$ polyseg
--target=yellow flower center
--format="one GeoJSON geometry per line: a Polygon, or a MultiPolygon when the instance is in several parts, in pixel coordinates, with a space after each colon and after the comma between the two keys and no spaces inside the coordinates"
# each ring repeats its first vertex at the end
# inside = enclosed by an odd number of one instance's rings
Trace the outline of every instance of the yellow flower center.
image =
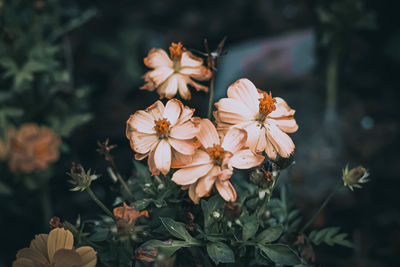
{"type": "Polygon", "coordinates": [[[221,165],[224,158],[226,152],[225,151],[220,145],[214,144],[213,147],[210,147],[206,149],[211,158],[213,159],[216,164],[221,165]]]}
{"type": "Polygon", "coordinates": [[[166,118],[162,118],[164,119],[155,120],[155,124],[154,128],[157,134],[160,138],[164,138],[168,136],[169,132],[169,129],[170,123],[166,118]]]}
{"type": "Polygon", "coordinates": [[[272,97],[271,92],[268,94],[265,92],[263,92],[263,98],[259,98],[259,110],[260,120],[264,121],[268,114],[269,114],[276,109],[276,104],[275,106],[276,100],[276,99],[272,97]]]}
{"type": "Polygon", "coordinates": [[[171,44],[170,48],[169,46],[170,56],[173,61],[180,61],[181,58],[184,50],[183,46],[181,42],[177,42],[179,43],[171,43],[171,44]]]}

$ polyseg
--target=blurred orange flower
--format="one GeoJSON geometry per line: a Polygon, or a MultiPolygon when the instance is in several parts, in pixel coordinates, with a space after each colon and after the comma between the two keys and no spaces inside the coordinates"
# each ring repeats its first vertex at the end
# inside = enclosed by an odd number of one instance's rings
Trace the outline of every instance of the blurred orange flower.
{"type": "Polygon", "coordinates": [[[191,98],[191,94],[187,86],[188,84],[192,86],[198,91],[202,90],[207,92],[209,88],[192,80],[195,79],[201,81],[205,81],[211,79],[212,73],[208,68],[203,65],[203,60],[195,56],[184,48],[180,42],[178,43],[172,43],[169,49],[171,55],[168,55],[163,49],[151,49],[148,55],[144,60],[144,64],[148,67],[153,69],[144,75],[145,84],[140,88],[151,91],[156,89],[161,98],[165,97],[169,99],[173,98],[178,92],[182,98],[187,100],[191,98]]]}
{"type": "Polygon", "coordinates": [[[211,191],[214,185],[221,196],[227,201],[235,201],[237,196],[234,188],[229,180],[233,172],[233,168],[244,169],[248,169],[259,165],[265,160],[263,156],[254,154],[253,152],[245,148],[246,138],[246,133],[244,130],[233,128],[226,133],[226,135],[220,138],[214,125],[207,119],[200,120],[200,130],[197,137],[202,146],[196,152],[191,163],[184,166],[173,174],[172,180],[176,183],[183,186],[183,188],[188,188],[190,197],[195,203],[199,203],[200,198],[208,195],[211,191]]]}
{"type": "Polygon", "coordinates": [[[17,260],[13,262],[12,267],[41,266],[68,266],[91,267],[96,266],[97,260],[96,251],[91,247],[85,246],[74,249],[73,246],[74,240],[71,232],[62,228],[56,228],[51,230],[49,234],[42,234],[36,235],[34,240],[31,241],[29,248],[26,248],[19,250],[16,256],[17,260]]]}
{"type": "Polygon", "coordinates": [[[133,224],[138,218],[142,216],[149,217],[149,214],[147,210],[141,211],[140,212],[136,210],[134,206],[128,206],[124,201],[123,206],[122,206],[114,208],[113,213],[116,221],[117,227],[119,231],[126,229],[129,226],[133,224]]]}
{"type": "Polygon", "coordinates": [[[131,148],[136,152],[135,159],[140,160],[148,157],[148,166],[153,176],[162,172],[165,176],[169,172],[170,168],[182,162],[190,162],[196,148],[193,140],[198,131],[195,121],[192,117],[194,110],[183,105],[179,100],[171,99],[164,106],[161,101],[158,101],[144,111],[140,110],[130,116],[127,122],[126,135],[130,142],[131,148]]]}
{"type": "Polygon", "coordinates": [[[243,129],[247,132],[247,144],[253,151],[258,153],[264,151],[270,159],[275,160],[278,154],[286,159],[294,152],[295,146],[292,140],[286,133],[293,133],[298,130],[298,126],[294,118],[295,110],[291,109],[283,99],[278,97],[272,97],[272,95],[257,89],[252,82],[247,79],[240,79],[231,85],[228,89],[228,98],[224,98],[216,103],[217,110],[214,114],[216,121],[219,130],[225,132],[232,126],[243,129]]]}
{"type": "Polygon", "coordinates": [[[10,139],[9,170],[14,171],[29,172],[41,170],[48,168],[49,164],[56,161],[59,157],[59,151],[60,139],[50,128],[44,127],[40,127],[35,124],[24,124],[10,139]]]}

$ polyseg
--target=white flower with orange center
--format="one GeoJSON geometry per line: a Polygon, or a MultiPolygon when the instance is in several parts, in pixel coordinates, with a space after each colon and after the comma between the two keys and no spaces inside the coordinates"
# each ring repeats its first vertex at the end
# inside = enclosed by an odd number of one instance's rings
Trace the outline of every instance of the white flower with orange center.
{"type": "Polygon", "coordinates": [[[216,103],[217,111],[214,113],[219,131],[225,132],[232,127],[243,129],[247,132],[247,144],[251,150],[257,153],[264,151],[270,159],[275,160],[278,153],[282,157],[287,158],[291,156],[294,151],[295,146],[292,140],[286,133],[293,133],[297,131],[298,126],[294,118],[295,110],[291,109],[283,99],[278,97],[272,97],[271,93],[267,94],[266,92],[257,89],[252,82],[247,79],[240,79],[234,83],[229,87],[227,92],[228,98],[224,98],[216,103]]]}
{"type": "Polygon", "coordinates": [[[194,110],[183,105],[179,100],[171,99],[164,106],[160,100],[156,102],[145,110],[138,110],[135,114],[131,115],[127,122],[126,135],[130,142],[131,148],[137,153],[135,157],[138,161],[148,156],[148,166],[153,176],[162,172],[165,176],[169,172],[170,168],[179,163],[180,164],[191,161],[191,156],[195,151],[195,143],[193,139],[198,132],[198,128],[193,117],[194,110]]]}
{"type": "Polygon", "coordinates": [[[200,130],[197,137],[202,146],[196,152],[191,163],[183,166],[173,174],[172,180],[176,183],[184,187],[189,189],[189,195],[193,202],[198,203],[201,197],[209,195],[214,185],[221,196],[227,201],[236,201],[236,192],[229,180],[233,172],[233,168],[244,169],[248,169],[259,165],[265,160],[263,156],[254,154],[253,152],[245,148],[246,138],[246,132],[240,129],[234,128],[228,131],[224,137],[220,138],[214,125],[207,119],[200,120],[200,130]]]}
{"type": "Polygon", "coordinates": [[[208,93],[208,87],[207,87],[196,82],[193,79],[201,81],[206,81],[210,79],[213,73],[208,68],[203,65],[203,59],[196,57],[190,52],[185,50],[180,42],[178,43],[172,43],[169,49],[170,53],[169,57],[165,50],[152,48],[148,55],[144,60],[144,64],[148,67],[154,69],[148,72],[144,75],[145,84],[140,88],[151,91],[156,89],[161,98],[165,97],[169,99],[173,98],[178,92],[182,98],[187,100],[192,97],[187,85],[194,87],[198,91],[202,90],[208,93]]]}

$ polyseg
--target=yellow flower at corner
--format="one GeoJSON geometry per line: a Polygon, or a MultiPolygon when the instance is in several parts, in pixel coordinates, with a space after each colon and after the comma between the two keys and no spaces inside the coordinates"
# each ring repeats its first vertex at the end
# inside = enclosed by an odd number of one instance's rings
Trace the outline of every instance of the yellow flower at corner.
{"type": "Polygon", "coordinates": [[[74,249],[73,246],[74,240],[71,232],[62,228],[56,228],[51,230],[49,234],[42,234],[36,235],[34,240],[31,241],[29,248],[22,249],[16,254],[17,259],[13,263],[12,267],[25,267],[29,266],[52,267],[92,267],[96,266],[97,260],[97,256],[95,250],[91,247],[85,246],[74,249]]]}
{"type": "Polygon", "coordinates": [[[144,64],[148,67],[153,69],[144,75],[145,84],[140,88],[142,89],[152,91],[156,89],[161,98],[165,97],[169,99],[173,98],[178,92],[183,99],[188,100],[192,97],[187,85],[194,87],[197,91],[201,90],[207,92],[209,88],[196,82],[193,79],[201,81],[206,81],[210,79],[212,75],[211,70],[204,66],[201,58],[196,57],[190,52],[185,50],[181,43],[178,43],[172,43],[169,49],[171,55],[168,55],[163,49],[151,49],[148,55],[144,60],[144,64]]]}
{"type": "Polygon", "coordinates": [[[240,79],[234,83],[229,87],[227,92],[228,98],[223,98],[216,103],[217,110],[214,114],[218,128],[218,130],[225,132],[231,127],[243,129],[247,132],[247,144],[253,152],[259,153],[264,151],[270,159],[275,160],[278,153],[281,157],[288,158],[294,153],[295,146],[292,140],[287,134],[297,132],[298,126],[294,118],[295,110],[291,109],[283,99],[278,97],[272,97],[271,93],[267,94],[266,92],[257,89],[252,82],[247,79],[240,79]]]}
{"type": "Polygon", "coordinates": [[[265,160],[263,156],[255,154],[245,147],[246,139],[246,133],[244,130],[233,128],[226,133],[221,139],[214,125],[207,119],[200,120],[200,130],[196,137],[202,145],[196,152],[191,163],[183,166],[173,174],[172,181],[183,186],[183,189],[189,189],[189,196],[195,204],[199,203],[200,198],[209,195],[214,185],[221,197],[228,201],[232,202],[236,200],[237,196],[236,192],[229,180],[233,172],[233,167],[239,169],[248,169],[259,165],[265,160]]]}

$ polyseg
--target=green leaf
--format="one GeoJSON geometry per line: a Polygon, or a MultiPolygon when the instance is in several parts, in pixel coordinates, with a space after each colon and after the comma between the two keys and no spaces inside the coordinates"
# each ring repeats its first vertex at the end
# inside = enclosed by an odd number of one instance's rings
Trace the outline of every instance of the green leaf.
{"type": "Polygon", "coordinates": [[[270,227],[259,234],[256,239],[258,243],[264,244],[269,243],[270,243],[277,240],[281,235],[283,231],[283,228],[280,226],[273,226],[271,227],[270,227]]]}
{"type": "Polygon", "coordinates": [[[281,244],[270,244],[264,245],[258,244],[258,246],[265,255],[272,261],[277,264],[288,265],[296,265],[302,263],[297,255],[292,249],[285,245],[281,244]]]}
{"type": "Polygon", "coordinates": [[[197,240],[192,237],[186,229],[184,224],[182,223],[177,222],[170,218],[160,218],[161,222],[171,235],[180,239],[182,239],[189,242],[196,242],[197,240]]]}
{"type": "Polygon", "coordinates": [[[160,254],[162,254],[166,256],[166,257],[170,257],[178,250],[183,247],[189,247],[190,245],[191,244],[185,241],[172,240],[166,241],[154,240],[150,240],[141,245],[142,248],[148,247],[152,247],[158,250],[160,254]]]}
{"type": "Polygon", "coordinates": [[[234,254],[232,250],[225,244],[221,242],[213,242],[215,243],[210,243],[206,246],[209,257],[213,260],[215,264],[224,263],[234,263],[235,261],[234,254]]]}
{"type": "Polygon", "coordinates": [[[258,217],[254,215],[252,216],[246,216],[242,217],[241,221],[243,225],[242,236],[243,241],[246,241],[255,235],[259,227],[259,224],[258,217]]]}
{"type": "Polygon", "coordinates": [[[142,179],[149,178],[151,177],[151,173],[149,171],[148,167],[142,164],[137,161],[133,161],[136,172],[137,177],[142,178],[142,179]]]}
{"type": "Polygon", "coordinates": [[[203,211],[204,217],[204,229],[207,234],[216,233],[220,232],[219,231],[216,224],[215,225],[215,220],[212,215],[214,211],[220,211],[224,202],[224,200],[218,195],[220,194],[217,194],[207,200],[202,199],[201,202],[201,207],[203,211]]]}
{"type": "Polygon", "coordinates": [[[353,245],[350,241],[346,240],[347,234],[345,233],[340,233],[339,235],[340,228],[338,227],[329,227],[318,231],[316,230],[312,231],[309,235],[308,237],[310,241],[316,245],[320,245],[321,243],[325,243],[330,246],[336,245],[334,244],[341,245],[347,247],[353,247],[353,245]]]}
{"type": "Polygon", "coordinates": [[[92,235],[88,238],[89,241],[96,242],[100,242],[108,239],[109,235],[109,229],[105,228],[101,228],[92,235]]]}

